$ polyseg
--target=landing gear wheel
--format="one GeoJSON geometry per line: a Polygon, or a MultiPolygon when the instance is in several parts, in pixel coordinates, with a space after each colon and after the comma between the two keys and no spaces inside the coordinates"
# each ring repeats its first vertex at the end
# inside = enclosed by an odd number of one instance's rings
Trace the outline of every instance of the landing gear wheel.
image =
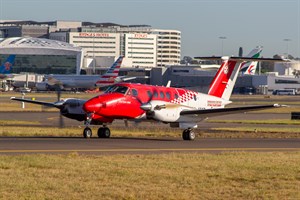
{"type": "Polygon", "coordinates": [[[83,132],[83,134],[84,138],[88,138],[92,137],[92,130],[88,127],[86,127],[83,132]]]}
{"type": "Polygon", "coordinates": [[[194,132],[190,129],[185,129],[182,134],[183,141],[184,140],[194,140],[196,136],[194,132]]]}
{"type": "Polygon", "coordinates": [[[106,127],[101,127],[99,128],[97,133],[99,138],[109,138],[110,136],[110,129],[106,127]]]}

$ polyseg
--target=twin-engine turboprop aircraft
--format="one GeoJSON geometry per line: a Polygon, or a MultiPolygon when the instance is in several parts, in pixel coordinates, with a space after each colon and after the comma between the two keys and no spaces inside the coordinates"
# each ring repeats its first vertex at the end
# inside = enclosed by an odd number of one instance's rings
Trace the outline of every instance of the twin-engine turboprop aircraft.
{"type": "Polygon", "coordinates": [[[198,122],[210,116],[214,116],[248,111],[262,109],[277,107],[279,105],[252,106],[248,107],[224,108],[227,105],[231,103],[230,98],[232,91],[236,81],[241,64],[246,61],[284,61],[282,60],[252,58],[230,57],[222,57],[223,61],[210,86],[208,94],[205,94],[181,88],[165,87],[140,84],[121,83],[115,85],[110,88],[103,94],[93,98],[84,103],[83,109],[87,114],[86,127],[83,132],[84,137],[91,137],[92,132],[88,125],[92,121],[102,122],[104,126],[98,129],[98,136],[102,138],[106,138],[110,137],[110,131],[106,124],[112,122],[116,119],[139,120],[153,120],[165,123],[169,123],[171,127],[179,127],[184,129],[182,136],[184,140],[191,140],[195,139],[195,133],[191,130],[196,127],[198,122]]]}
{"type": "MultiPolygon", "coordinates": [[[[197,127],[197,123],[208,117],[249,111],[263,109],[278,107],[278,104],[270,105],[227,108],[224,107],[231,103],[230,97],[238,75],[240,68],[244,62],[251,61],[261,61],[284,62],[284,60],[278,59],[250,58],[234,57],[222,57],[222,64],[215,76],[210,86],[208,94],[205,94],[181,88],[166,87],[141,84],[119,83],[112,86],[104,93],[89,100],[69,99],[52,103],[28,100],[24,99],[12,98],[14,100],[38,104],[55,107],[60,109],[62,115],[74,119],[81,121],[85,121],[86,126],[83,132],[83,137],[88,138],[92,136],[91,124],[99,124],[103,126],[98,129],[98,137],[103,138],[110,138],[110,130],[106,125],[111,123],[116,119],[124,119],[136,121],[146,121],[153,120],[165,123],[169,123],[171,127],[178,127],[184,129],[182,136],[184,140],[195,140],[195,134],[193,129],[197,127]]],[[[211,59],[209,58],[199,58],[197,59],[211,59]]]]}

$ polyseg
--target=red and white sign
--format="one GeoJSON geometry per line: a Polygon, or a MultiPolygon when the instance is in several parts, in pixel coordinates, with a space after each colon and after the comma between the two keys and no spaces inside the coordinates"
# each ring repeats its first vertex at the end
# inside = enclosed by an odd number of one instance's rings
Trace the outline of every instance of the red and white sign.
{"type": "Polygon", "coordinates": [[[148,36],[148,34],[144,33],[136,33],[135,35],[134,33],[134,38],[147,38],[148,36]]]}
{"type": "Polygon", "coordinates": [[[93,33],[83,32],[78,34],[80,35],[78,36],[83,37],[109,37],[110,36],[109,33],[93,33]]]}

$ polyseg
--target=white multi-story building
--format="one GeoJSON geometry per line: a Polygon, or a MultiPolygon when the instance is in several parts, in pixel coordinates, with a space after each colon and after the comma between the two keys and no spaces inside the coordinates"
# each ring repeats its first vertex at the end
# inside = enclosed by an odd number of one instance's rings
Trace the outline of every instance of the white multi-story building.
{"type": "Polygon", "coordinates": [[[181,55],[181,32],[176,30],[175,30],[154,29],[153,28],[152,33],[157,35],[158,37],[157,42],[158,40],[157,47],[157,66],[177,65],[180,63],[181,55]]]}
{"type": "Polygon", "coordinates": [[[132,66],[135,67],[156,67],[157,57],[157,36],[153,34],[143,33],[126,33],[128,34],[124,34],[124,46],[125,50],[124,53],[125,57],[131,60],[132,60],[132,66]]]}
{"type": "Polygon", "coordinates": [[[110,33],[88,32],[70,32],[68,36],[69,38],[69,43],[78,46],[82,47],[85,51],[85,57],[118,57],[120,54],[120,34],[118,33],[110,33]]]}
{"type": "Polygon", "coordinates": [[[85,57],[93,58],[98,57],[115,57],[115,59],[120,55],[125,55],[124,65],[130,67],[153,67],[160,66],[175,65],[180,63],[181,49],[181,32],[176,30],[153,29],[148,26],[131,26],[127,27],[117,26],[110,26],[108,27],[83,27],[81,29],[70,29],[66,31],[62,31],[50,33],[50,39],[53,39],[71,43],[83,48],[85,52],[85,57]]]}

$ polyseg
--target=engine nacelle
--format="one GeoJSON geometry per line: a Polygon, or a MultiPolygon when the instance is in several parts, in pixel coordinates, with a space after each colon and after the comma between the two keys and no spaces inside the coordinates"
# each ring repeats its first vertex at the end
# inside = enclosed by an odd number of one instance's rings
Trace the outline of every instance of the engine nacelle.
{"type": "Polygon", "coordinates": [[[85,102],[85,100],[75,99],[69,98],[71,99],[65,99],[63,104],[63,108],[61,109],[61,113],[62,115],[67,117],[73,119],[80,121],[82,121],[86,120],[86,115],[82,107],[85,102]]]}
{"type": "Polygon", "coordinates": [[[164,122],[175,122],[179,119],[180,115],[180,113],[179,109],[177,109],[171,108],[173,109],[168,108],[164,108],[164,109],[153,111],[152,116],[153,119],[164,122]]]}
{"type": "Polygon", "coordinates": [[[175,122],[179,119],[181,110],[180,105],[173,104],[171,103],[167,103],[163,101],[152,100],[145,108],[146,110],[148,105],[149,112],[148,110],[147,114],[147,117],[156,120],[166,122],[175,122]]]}

